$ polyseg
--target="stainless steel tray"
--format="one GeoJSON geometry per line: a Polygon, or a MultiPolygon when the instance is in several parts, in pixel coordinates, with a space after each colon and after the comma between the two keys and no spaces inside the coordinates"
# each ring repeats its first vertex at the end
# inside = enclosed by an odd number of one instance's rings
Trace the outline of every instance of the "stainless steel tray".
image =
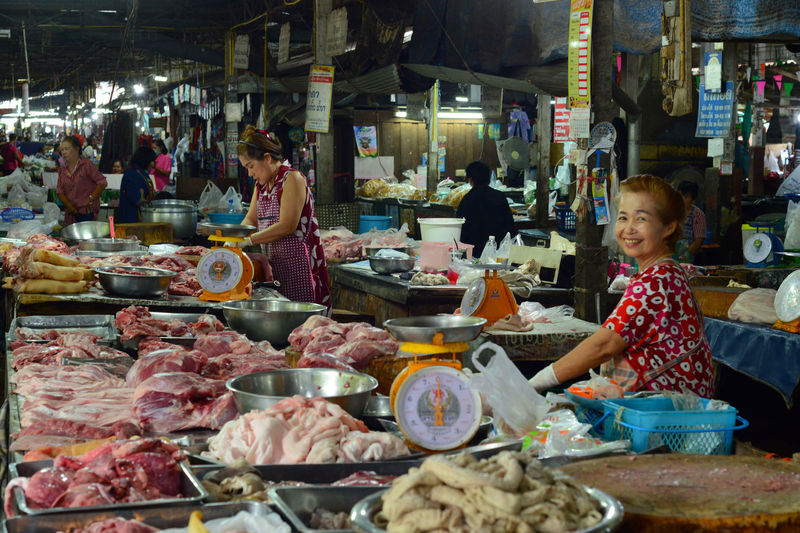
{"type": "MultiPolygon", "coordinates": [[[[57,315],[51,316],[44,315],[40,316],[26,316],[13,318],[8,333],[8,343],[19,340],[14,333],[17,328],[24,327],[40,332],[55,330],[62,332],[76,332],[87,333],[98,337],[98,342],[102,344],[112,344],[116,341],[117,333],[113,315],[57,315]]],[[[24,341],[28,342],[48,342],[46,341],[24,341]]]]}
{"type": "Polygon", "coordinates": [[[312,529],[308,522],[315,509],[323,508],[336,513],[341,512],[350,513],[352,508],[359,502],[370,496],[384,491],[384,488],[376,487],[278,487],[269,490],[268,494],[280,511],[290,522],[293,527],[302,533],[322,531],[335,532],[350,532],[354,529],[330,530],[312,529]]]}
{"type": "Polygon", "coordinates": [[[466,316],[450,315],[432,315],[428,316],[404,317],[386,320],[383,325],[394,339],[401,341],[424,343],[433,343],[436,334],[441,333],[443,337],[441,342],[448,343],[466,341],[471,341],[477,337],[486,322],[484,318],[466,316]]]}
{"type": "MultiPolygon", "coordinates": [[[[410,468],[421,465],[422,459],[406,461],[380,461],[364,463],[297,464],[252,465],[253,467],[265,481],[278,482],[293,481],[314,484],[329,484],[361,471],[372,471],[379,475],[394,475],[399,476],[407,473],[410,468]]],[[[218,465],[206,466],[197,464],[192,466],[199,478],[203,479],[224,469],[218,465]]]]}
{"type": "MultiPolygon", "coordinates": [[[[622,522],[624,514],[622,506],[619,501],[606,493],[596,489],[584,486],[589,495],[599,502],[603,513],[603,519],[595,526],[578,530],[573,533],[605,533],[615,531],[622,522]]],[[[382,489],[368,495],[362,500],[353,505],[350,517],[354,531],[361,533],[382,533],[386,531],[373,524],[374,517],[380,509],[382,494],[389,489],[382,489]]]]}
{"type": "MultiPolygon", "coordinates": [[[[118,510],[135,508],[167,506],[199,502],[203,501],[208,497],[208,493],[191,470],[187,462],[181,462],[180,492],[185,496],[178,498],[164,498],[153,500],[114,504],[68,508],[55,508],[41,509],[28,507],[23,490],[19,486],[13,489],[13,503],[19,514],[32,515],[37,516],[58,513],[84,513],[92,511],[118,510]]],[[[9,466],[10,477],[30,477],[38,471],[52,466],[53,460],[13,463],[9,466]]]]}
{"type": "Polygon", "coordinates": [[[141,249],[135,250],[110,251],[88,250],[78,250],[74,253],[76,257],[105,258],[116,256],[140,257],[150,255],[150,254],[147,248],[141,246],[141,249]]]}
{"type": "Polygon", "coordinates": [[[75,513],[64,513],[48,515],[26,516],[11,518],[4,522],[4,533],[55,533],[61,531],[68,531],[72,528],[82,528],[92,523],[116,517],[138,520],[158,529],[178,527],[186,527],[191,513],[195,511],[202,511],[204,521],[233,516],[241,511],[246,511],[258,516],[266,516],[274,511],[267,503],[254,501],[248,502],[209,504],[175,504],[168,507],[110,510],[75,513]]]}

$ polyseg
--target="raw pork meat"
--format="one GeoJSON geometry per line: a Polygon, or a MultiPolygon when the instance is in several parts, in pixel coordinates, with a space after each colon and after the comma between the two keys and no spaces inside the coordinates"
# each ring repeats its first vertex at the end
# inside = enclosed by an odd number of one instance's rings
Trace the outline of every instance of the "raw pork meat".
{"type": "Polygon", "coordinates": [[[60,334],[57,330],[52,330],[38,331],[26,327],[16,328],[13,335],[20,341],[52,341],[57,339],[60,334]]]}
{"type": "Polygon", "coordinates": [[[97,345],[97,338],[91,335],[73,332],[60,335],[56,339],[45,344],[41,343],[13,343],[12,360],[12,368],[19,369],[31,363],[52,364],[60,365],[63,357],[99,359],[119,358],[130,359],[127,353],[105,346],[97,345]]]}
{"type": "Polygon", "coordinates": [[[177,461],[184,458],[176,446],[156,438],[110,442],[80,456],[74,457],[59,455],[53,462],[53,466],[39,471],[29,478],[16,478],[8,484],[5,494],[5,508],[7,516],[13,516],[11,493],[14,487],[22,487],[28,505],[35,508],[73,507],[157,499],[167,497],[180,497],[180,469],[177,461]]]}
{"type": "Polygon", "coordinates": [[[166,337],[194,337],[203,333],[222,331],[225,327],[219,320],[210,315],[201,315],[196,323],[187,323],[178,319],[164,320],[153,318],[146,306],[131,306],[118,312],[115,318],[115,325],[121,333],[121,341],[127,341],[141,336],[166,337]]]}
{"type": "Polygon", "coordinates": [[[134,388],[155,374],[166,372],[182,372],[199,373],[208,358],[206,354],[197,350],[187,351],[183,349],[170,350],[164,349],[155,351],[139,357],[130,369],[126,377],[126,386],[134,388]]]}
{"type": "Polygon", "coordinates": [[[378,474],[374,471],[361,470],[354,473],[331,484],[333,486],[390,486],[397,476],[393,475],[378,474]]]}
{"type": "Polygon", "coordinates": [[[333,368],[353,372],[358,372],[354,367],[355,361],[345,356],[338,356],[322,353],[305,355],[298,360],[296,366],[298,368],[333,368]]]}
{"type": "Polygon", "coordinates": [[[183,346],[162,341],[157,337],[143,337],[138,344],[137,352],[139,357],[158,350],[168,349],[171,350],[176,350],[180,349],[187,350],[187,348],[183,346]]]}
{"type": "Polygon", "coordinates": [[[316,328],[329,325],[336,324],[336,321],[327,317],[319,315],[315,315],[310,317],[300,326],[294,329],[289,335],[288,340],[291,346],[295,351],[302,352],[311,340],[310,333],[316,328]]]}
{"type": "Polygon", "coordinates": [[[320,398],[306,398],[296,395],[279,402],[265,410],[249,412],[224,425],[216,436],[209,439],[209,454],[215,458],[229,464],[242,457],[251,464],[283,464],[363,461],[366,457],[385,459],[406,455],[410,453],[400,438],[388,434],[371,434],[363,422],[350,415],[339,406],[320,398]]]}
{"type": "Polygon", "coordinates": [[[68,533],[157,533],[159,530],[136,520],[128,520],[120,518],[111,518],[100,522],[95,522],[85,527],[77,529],[70,529],[68,533]]]}
{"type": "Polygon", "coordinates": [[[217,429],[236,417],[238,413],[232,394],[227,391],[224,380],[210,380],[193,373],[181,372],[156,374],[138,385],[133,396],[133,413],[145,430],[161,433],[165,433],[192,428],[204,428],[217,429]]]}
{"type": "Polygon", "coordinates": [[[203,256],[211,250],[203,246],[188,246],[180,248],[176,251],[176,255],[190,255],[203,256]]]}
{"type": "Polygon", "coordinates": [[[210,357],[214,357],[226,354],[246,354],[250,352],[252,348],[252,342],[245,336],[233,331],[219,331],[203,335],[198,337],[194,344],[194,349],[205,352],[210,357]]]}
{"type": "Polygon", "coordinates": [[[353,366],[357,369],[365,369],[373,359],[380,357],[390,357],[395,355],[399,347],[399,343],[391,339],[385,340],[379,340],[362,339],[351,342],[348,342],[338,347],[333,353],[336,357],[348,358],[354,361],[353,366]]]}
{"type": "Polygon", "coordinates": [[[247,354],[226,354],[209,359],[200,372],[205,378],[226,380],[238,376],[252,373],[290,368],[286,361],[284,352],[280,352],[270,355],[255,350],[247,354]]]}
{"type": "Polygon", "coordinates": [[[71,445],[88,440],[103,439],[114,436],[118,439],[127,439],[141,433],[141,429],[130,421],[120,421],[111,426],[101,427],[78,423],[68,420],[61,420],[57,419],[37,422],[26,427],[14,435],[14,440],[10,448],[11,451],[31,450],[46,447],[71,445]]]}

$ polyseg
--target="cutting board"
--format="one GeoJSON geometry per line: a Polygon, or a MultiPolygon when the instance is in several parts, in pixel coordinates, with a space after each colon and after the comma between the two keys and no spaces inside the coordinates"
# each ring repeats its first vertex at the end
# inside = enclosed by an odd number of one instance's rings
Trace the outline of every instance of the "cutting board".
{"type": "Polygon", "coordinates": [[[625,519],[620,531],[642,533],[694,533],[701,532],[752,533],[757,532],[786,533],[800,531],[800,464],[777,460],[743,456],[709,456],[673,454],[648,456],[629,456],[595,459],[564,466],[560,469],[583,484],[605,491],[615,497],[624,505],[625,519]]]}

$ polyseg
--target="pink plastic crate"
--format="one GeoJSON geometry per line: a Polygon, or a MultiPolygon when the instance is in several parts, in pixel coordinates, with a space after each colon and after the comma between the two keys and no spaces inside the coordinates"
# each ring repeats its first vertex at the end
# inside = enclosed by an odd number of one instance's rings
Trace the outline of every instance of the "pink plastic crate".
{"type": "MultiPolygon", "coordinates": [[[[428,242],[422,241],[420,244],[420,268],[423,270],[431,270],[444,271],[448,268],[450,261],[450,252],[454,247],[454,243],[440,242],[428,242]]],[[[472,260],[472,255],[473,245],[459,242],[457,246],[461,249],[466,249],[466,255],[465,259],[472,260]]]]}

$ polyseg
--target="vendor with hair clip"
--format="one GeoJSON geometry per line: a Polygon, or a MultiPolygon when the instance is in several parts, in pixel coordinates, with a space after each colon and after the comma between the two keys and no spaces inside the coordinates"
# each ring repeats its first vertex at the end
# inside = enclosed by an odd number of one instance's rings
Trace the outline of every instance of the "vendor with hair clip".
{"type": "Polygon", "coordinates": [[[320,231],[314,208],[313,196],[303,174],[289,166],[282,156],[283,148],[276,136],[264,130],[256,130],[254,126],[247,126],[237,147],[240,162],[255,181],[255,188],[248,212],[241,224],[257,226],[258,230],[245,239],[245,245],[262,245],[269,260],[274,277],[281,283],[280,292],[292,301],[311,302],[326,305],[330,313],[331,303],[327,266],[320,237],[320,231]]]}
{"type": "Polygon", "coordinates": [[[681,226],[686,215],[686,207],[682,196],[665,181],[650,174],[629,177],[620,184],[620,191],[615,200],[618,211],[614,233],[623,252],[638,262],[639,272],[634,276],[619,303],[600,329],[567,354],[535,375],[529,382],[540,392],[581,376],[597,366],[601,366],[600,374],[615,381],[626,391],[653,390],[689,391],[708,399],[714,394],[714,376],[709,345],[705,335],[703,318],[683,269],[671,256],[682,233],[681,226]]]}

